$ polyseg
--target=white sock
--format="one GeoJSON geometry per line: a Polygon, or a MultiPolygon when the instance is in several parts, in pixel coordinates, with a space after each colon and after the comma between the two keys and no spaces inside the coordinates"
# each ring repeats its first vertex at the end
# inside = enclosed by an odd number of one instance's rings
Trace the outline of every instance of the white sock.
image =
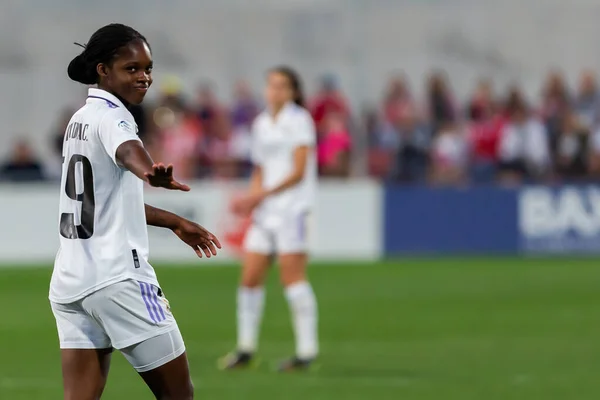
{"type": "Polygon", "coordinates": [[[240,351],[252,353],[256,351],[257,347],[259,329],[262,317],[264,306],[264,299],[265,295],[263,287],[250,288],[242,286],[238,288],[237,301],[237,321],[238,339],[237,350],[240,351]]]}
{"type": "Polygon", "coordinates": [[[292,284],[285,288],[285,295],[289,304],[292,316],[293,325],[296,341],[296,356],[303,359],[311,359],[317,356],[318,352],[318,339],[317,328],[318,316],[316,298],[310,283],[303,281],[292,284]]]}

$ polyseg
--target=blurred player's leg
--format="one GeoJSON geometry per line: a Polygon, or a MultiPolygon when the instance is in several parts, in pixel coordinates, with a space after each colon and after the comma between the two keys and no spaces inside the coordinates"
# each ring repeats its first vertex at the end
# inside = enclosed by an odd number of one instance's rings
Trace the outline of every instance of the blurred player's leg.
{"type": "Polygon", "coordinates": [[[225,356],[219,362],[220,369],[230,369],[247,366],[251,361],[253,356],[257,349],[259,332],[261,322],[264,308],[265,294],[263,285],[265,277],[271,262],[271,258],[265,254],[249,252],[244,255],[244,259],[241,282],[237,295],[237,347],[236,351],[225,356]]]}
{"type": "Polygon", "coordinates": [[[285,288],[285,295],[288,301],[291,313],[296,342],[296,356],[281,366],[281,370],[306,368],[314,358],[318,355],[318,333],[317,335],[318,316],[316,298],[312,288],[306,277],[306,270],[307,258],[306,254],[284,254],[279,257],[282,282],[285,288]]]}
{"type": "Polygon", "coordinates": [[[264,229],[254,225],[247,233],[244,245],[245,249],[240,286],[237,295],[237,349],[219,360],[219,369],[231,369],[250,365],[253,354],[257,351],[259,331],[264,308],[265,294],[263,284],[272,260],[270,255],[273,250],[272,242],[269,233],[264,229]]]}
{"type": "Polygon", "coordinates": [[[62,349],[61,354],[64,394],[64,400],[94,400],[99,399],[105,387],[109,370],[112,348],[107,349],[62,349]]]}
{"type": "Polygon", "coordinates": [[[238,342],[238,350],[241,352],[251,353],[255,352],[257,348],[258,336],[264,308],[265,293],[263,285],[268,268],[270,264],[270,257],[263,254],[255,253],[247,253],[244,258],[244,264],[242,274],[241,285],[238,289],[237,302],[238,342]]]}

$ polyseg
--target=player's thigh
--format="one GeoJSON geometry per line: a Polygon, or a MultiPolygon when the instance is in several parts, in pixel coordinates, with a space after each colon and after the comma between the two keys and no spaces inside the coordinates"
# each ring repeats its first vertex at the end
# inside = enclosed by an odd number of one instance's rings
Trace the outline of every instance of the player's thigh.
{"type": "Polygon", "coordinates": [[[111,360],[112,348],[104,349],[61,349],[61,358],[64,392],[64,400],[94,400],[99,399],[106,385],[111,360]]]}
{"type": "Polygon", "coordinates": [[[298,213],[287,218],[276,231],[276,242],[281,281],[286,286],[302,280],[306,280],[306,267],[308,258],[307,254],[309,246],[310,217],[310,213],[298,213]]]}
{"type": "Polygon", "coordinates": [[[271,232],[261,227],[254,225],[249,229],[244,242],[244,251],[242,267],[241,285],[248,287],[254,287],[262,285],[265,279],[267,272],[272,260],[272,255],[274,251],[274,240],[271,232]]]}
{"type": "Polygon", "coordinates": [[[56,320],[61,352],[61,359],[65,399],[95,399],[99,397],[105,386],[109,368],[112,349],[111,342],[100,324],[84,310],[80,301],[69,304],[63,304],[51,303],[52,310],[56,320]]]}
{"type": "Polygon", "coordinates": [[[149,371],[140,374],[157,399],[182,400],[190,400],[194,398],[194,388],[189,375],[188,360],[185,353],[174,360],[156,369],[149,371]]]}
{"type": "Polygon", "coordinates": [[[110,339],[114,348],[120,350],[175,329],[177,325],[168,302],[160,289],[154,285],[148,283],[131,280],[116,283],[98,291],[84,299],[83,305],[102,325],[110,339]]]}
{"type": "Polygon", "coordinates": [[[158,399],[193,399],[193,387],[190,375],[184,342],[179,329],[174,329],[167,332],[121,350],[122,354],[138,372],[158,399]]]}
{"type": "Polygon", "coordinates": [[[60,347],[62,349],[99,349],[112,347],[110,340],[101,324],[86,311],[81,301],[71,303],[67,304],[51,303],[51,307],[56,323],[60,347]]]}
{"type": "Polygon", "coordinates": [[[266,255],[261,253],[245,252],[243,258],[241,281],[241,285],[247,287],[257,287],[263,285],[272,259],[271,255],[266,255]]]}

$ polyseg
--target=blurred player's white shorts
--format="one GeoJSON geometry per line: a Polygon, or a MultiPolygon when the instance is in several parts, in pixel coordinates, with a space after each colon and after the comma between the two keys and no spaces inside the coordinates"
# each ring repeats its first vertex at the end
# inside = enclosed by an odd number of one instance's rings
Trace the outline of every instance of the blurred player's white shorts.
{"type": "Polygon", "coordinates": [[[121,351],[131,364],[140,372],[151,370],[172,360],[184,353],[185,347],[176,322],[170,310],[169,304],[159,288],[147,283],[127,279],[99,290],[78,301],[67,304],[50,303],[56,320],[61,349],[101,349],[113,347],[121,351]]]}
{"type": "Polygon", "coordinates": [[[249,252],[272,255],[273,254],[281,254],[304,253],[309,250],[310,212],[302,211],[304,212],[292,213],[284,215],[263,215],[255,219],[246,234],[244,242],[244,249],[249,252]]]}

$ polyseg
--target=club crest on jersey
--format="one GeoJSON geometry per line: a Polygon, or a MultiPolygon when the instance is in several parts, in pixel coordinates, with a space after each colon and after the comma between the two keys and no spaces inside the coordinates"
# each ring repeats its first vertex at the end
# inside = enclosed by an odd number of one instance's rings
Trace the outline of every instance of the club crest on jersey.
{"type": "Polygon", "coordinates": [[[119,128],[128,132],[135,133],[135,130],[133,126],[128,121],[122,120],[118,123],[118,126],[119,128]]]}

